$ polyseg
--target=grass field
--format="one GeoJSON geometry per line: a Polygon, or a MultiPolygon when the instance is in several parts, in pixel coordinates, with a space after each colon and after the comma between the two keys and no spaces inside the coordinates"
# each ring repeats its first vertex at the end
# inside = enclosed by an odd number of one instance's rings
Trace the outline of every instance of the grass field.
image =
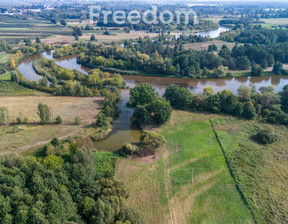
{"type": "Polygon", "coordinates": [[[288,29],[288,19],[286,18],[272,18],[268,19],[260,19],[260,21],[265,22],[265,24],[261,24],[262,27],[270,29],[274,29],[278,28],[286,30],[288,29]]]}
{"type": "Polygon", "coordinates": [[[287,177],[288,163],[288,153],[287,149],[288,141],[288,129],[284,126],[271,125],[254,121],[241,120],[234,118],[219,118],[213,120],[214,126],[221,143],[224,149],[227,158],[239,185],[255,217],[256,223],[287,223],[288,219],[288,196],[287,189],[288,181],[287,177]],[[254,141],[252,136],[256,134],[256,128],[266,129],[271,128],[274,133],[278,133],[280,137],[277,142],[269,145],[261,145],[254,141]]]}
{"type": "Polygon", "coordinates": [[[12,54],[4,53],[0,53],[0,63],[8,63],[9,62],[11,57],[14,55],[12,54]]]}
{"type": "Polygon", "coordinates": [[[95,97],[79,98],[81,97],[70,97],[38,96],[32,97],[1,97],[0,106],[4,106],[8,108],[9,112],[10,122],[14,122],[19,115],[20,112],[29,118],[29,123],[25,124],[4,126],[0,126],[0,155],[6,152],[18,151],[39,146],[45,144],[55,137],[63,138],[75,134],[95,121],[95,117],[102,108],[100,104],[103,100],[103,98],[95,97]],[[54,119],[59,115],[63,118],[63,123],[61,126],[52,124],[43,126],[38,124],[39,120],[40,120],[37,114],[37,106],[39,102],[46,103],[52,110],[54,119]],[[82,125],[78,126],[73,124],[75,116],[80,116],[82,119],[82,125]]]}
{"type": "Polygon", "coordinates": [[[121,160],[118,167],[117,178],[123,181],[129,189],[130,197],[128,200],[128,204],[137,208],[147,217],[148,223],[175,223],[179,224],[190,223],[238,223],[253,223],[252,216],[249,209],[242,199],[228,168],[224,156],[218,143],[209,120],[211,116],[207,115],[176,111],[173,114],[171,121],[159,130],[165,137],[168,142],[166,147],[161,149],[156,157],[150,157],[134,159],[129,158],[121,160]],[[191,183],[192,179],[192,170],[194,167],[194,172],[193,183],[191,183]]]}

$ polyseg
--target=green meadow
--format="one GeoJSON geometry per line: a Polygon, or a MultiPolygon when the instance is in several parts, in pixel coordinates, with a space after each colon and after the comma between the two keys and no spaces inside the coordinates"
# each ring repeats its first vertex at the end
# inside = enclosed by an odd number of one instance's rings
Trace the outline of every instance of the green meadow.
{"type": "Polygon", "coordinates": [[[175,111],[170,122],[157,130],[167,139],[167,145],[159,151],[156,158],[123,159],[119,162],[117,177],[124,182],[129,189],[130,193],[129,203],[142,211],[147,218],[149,223],[224,223],[253,223],[252,215],[236,186],[235,182],[228,168],[224,155],[218,142],[210,122],[210,115],[175,111]]]}

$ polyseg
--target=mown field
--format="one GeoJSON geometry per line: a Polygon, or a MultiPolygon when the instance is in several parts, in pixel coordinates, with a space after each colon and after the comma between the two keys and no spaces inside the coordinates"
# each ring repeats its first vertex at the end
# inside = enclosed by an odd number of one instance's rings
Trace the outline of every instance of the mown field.
{"type": "Polygon", "coordinates": [[[288,195],[287,191],[288,181],[287,173],[288,167],[288,152],[287,148],[288,142],[288,132],[287,127],[283,126],[271,125],[254,121],[241,120],[234,118],[222,118],[213,119],[214,126],[221,143],[225,151],[226,156],[232,169],[238,183],[255,217],[256,223],[278,223],[280,224],[288,222],[288,195]],[[273,133],[277,133],[280,137],[276,143],[265,145],[258,144],[253,137],[259,129],[267,129],[271,128],[273,133]]]}
{"type": "Polygon", "coordinates": [[[148,223],[175,223],[179,224],[183,223],[244,223],[253,223],[252,215],[242,198],[230,173],[220,146],[216,138],[209,120],[211,116],[207,115],[177,111],[173,113],[171,121],[158,130],[165,137],[168,142],[166,147],[161,149],[156,157],[151,157],[132,159],[130,158],[121,160],[118,166],[117,178],[123,181],[129,189],[130,197],[128,200],[128,204],[138,209],[147,217],[148,223]],[[192,170],[194,169],[193,184],[192,181],[192,170]]]}
{"type": "Polygon", "coordinates": [[[91,124],[95,121],[95,117],[102,108],[101,103],[104,98],[96,97],[88,97],[84,98],[76,97],[65,97],[43,96],[27,96],[23,97],[1,97],[0,106],[4,106],[8,108],[10,122],[14,122],[21,112],[23,117],[27,116],[29,120],[28,124],[17,124],[0,126],[0,155],[1,155],[15,151],[21,151],[30,148],[35,148],[45,144],[55,137],[62,138],[66,138],[75,134],[91,124]],[[43,125],[39,125],[40,120],[37,114],[37,106],[39,102],[47,104],[51,109],[54,119],[59,115],[63,120],[63,124],[60,126],[55,124],[43,125]],[[82,124],[78,126],[73,124],[76,116],[80,116],[82,119],[82,124]]]}

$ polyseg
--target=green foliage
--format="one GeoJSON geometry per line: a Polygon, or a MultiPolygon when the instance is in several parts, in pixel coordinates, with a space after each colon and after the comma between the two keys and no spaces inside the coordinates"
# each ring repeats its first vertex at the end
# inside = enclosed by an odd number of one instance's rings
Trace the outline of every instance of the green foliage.
{"type": "Polygon", "coordinates": [[[7,108],[5,107],[0,107],[0,125],[2,125],[7,124],[7,123],[9,119],[9,112],[7,108]]]}
{"type": "Polygon", "coordinates": [[[52,154],[45,157],[45,159],[43,161],[43,165],[47,168],[56,169],[62,167],[62,166],[64,162],[64,160],[62,158],[52,154]]]}
{"type": "Polygon", "coordinates": [[[192,103],[193,99],[193,96],[190,91],[186,88],[180,88],[175,85],[170,85],[166,90],[164,96],[170,103],[172,107],[179,109],[184,109],[184,110],[190,107],[192,103]]]}
{"type": "Polygon", "coordinates": [[[64,26],[68,25],[67,24],[66,20],[62,19],[61,21],[60,19],[60,24],[64,26]]]}
{"type": "Polygon", "coordinates": [[[82,36],[82,32],[81,28],[77,26],[73,26],[72,29],[73,30],[72,34],[74,37],[79,36],[77,37],[82,36]]]}
{"type": "Polygon", "coordinates": [[[275,75],[281,75],[282,73],[283,68],[283,64],[279,61],[278,61],[274,64],[273,69],[273,73],[275,73],[275,75]]]}
{"type": "Polygon", "coordinates": [[[56,123],[58,124],[62,124],[63,122],[62,118],[59,116],[57,116],[56,119],[56,123]]]}
{"type": "Polygon", "coordinates": [[[139,105],[144,105],[149,103],[157,99],[158,97],[158,95],[156,91],[150,84],[146,83],[140,83],[139,85],[132,89],[131,88],[130,94],[130,98],[129,105],[133,107],[135,107],[139,105]]]}
{"type": "Polygon", "coordinates": [[[102,127],[106,127],[109,123],[109,121],[107,117],[104,113],[100,113],[98,116],[96,123],[97,126],[102,127]]]}
{"type": "Polygon", "coordinates": [[[1,52],[5,51],[8,52],[6,51],[11,51],[12,49],[11,45],[9,45],[6,41],[2,40],[0,40],[0,51],[3,51],[1,52]]]}
{"type": "Polygon", "coordinates": [[[262,76],[263,70],[263,69],[255,64],[252,64],[251,76],[262,76]]]}
{"type": "Polygon", "coordinates": [[[95,35],[93,33],[90,38],[91,41],[97,41],[95,35]]]}
{"type": "Polygon", "coordinates": [[[146,83],[141,83],[130,91],[130,100],[128,105],[136,107],[135,111],[133,115],[133,120],[136,124],[141,125],[149,124],[153,120],[158,124],[163,124],[167,122],[170,118],[172,113],[172,109],[169,102],[164,99],[159,98],[154,88],[150,85],[146,83]]]}
{"type": "MultiPolygon", "coordinates": [[[[77,148],[77,145],[74,152],[56,155],[50,153],[49,155],[41,157],[9,157],[1,161],[0,172],[2,180],[0,184],[0,223],[41,223],[45,224],[52,223],[116,223],[119,219],[122,210],[126,208],[125,203],[128,194],[123,184],[111,177],[114,175],[116,158],[114,154],[103,152],[97,152],[93,153],[85,148],[77,148]]],[[[53,140],[53,144],[48,144],[46,148],[54,147],[59,148],[61,152],[65,144],[64,142],[53,140]]],[[[135,218],[135,224],[141,217],[135,210],[135,215],[130,217],[135,218]]]]}
{"type": "Polygon", "coordinates": [[[130,144],[132,143],[123,143],[121,149],[119,153],[120,155],[126,157],[131,155],[138,151],[140,149],[135,145],[130,144]]]}
{"type": "Polygon", "coordinates": [[[161,99],[159,98],[157,99],[146,105],[146,106],[151,115],[152,113],[152,118],[156,123],[161,125],[166,123],[170,118],[172,113],[172,109],[170,105],[170,102],[165,99],[161,99]]]}
{"type": "Polygon", "coordinates": [[[30,96],[39,94],[39,91],[38,93],[34,90],[21,86],[14,82],[13,82],[4,81],[0,82],[0,96],[30,96]]]}
{"type": "Polygon", "coordinates": [[[119,215],[119,220],[120,220],[124,223],[130,223],[128,222],[135,224],[145,224],[146,222],[146,221],[143,215],[136,210],[132,208],[126,208],[122,210],[119,215]]]}
{"type": "Polygon", "coordinates": [[[142,146],[143,147],[151,149],[154,151],[158,148],[166,144],[166,142],[165,138],[161,135],[153,131],[143,131],[141,135],[140,141],[142,146]]]}
{"type": "Polygon", "coordinates": [[[76,116],[74,120],[74,122],[76,125],[80,125],[82,122],[82,118],[80,116],[76,116]]]}
{"type": "Polygon", "coordinates": [[[140,105],[136,107],[134,112],[133,115],[134,122],[136,122],[139,126],[144,125],[150,124],[152,117],[149,111],[148,110],[146,105],[140,105]]]}
{"type": "Polygon", "coordinates": [[[38,109],[37,113],[40,118],[41,122],[41,124],[45,124],[44,125],[48,123],[50,119],[51,113],[49,108],[46,104],[40,103],[38,105],[38,109]]]}
{"type": "Polygon", "coordinates": [[[257,141],[261,144],[270,144],[276,142],[279,138],[278,134],[272,131],[273,130],[266,129],[264,130],[258,130],[258,131],[255,137],[257,141]]]}

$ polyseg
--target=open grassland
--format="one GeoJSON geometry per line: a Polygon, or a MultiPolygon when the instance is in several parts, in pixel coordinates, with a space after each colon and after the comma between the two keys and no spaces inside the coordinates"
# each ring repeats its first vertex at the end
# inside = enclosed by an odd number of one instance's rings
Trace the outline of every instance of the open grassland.
{"type": "Polygon", "coordinates": [[[105,100],[101,97],[88,97],[86,98],[74,97],[34,96],[29,97],[1,97],[0,106],[4,106],[8,108],[10,122],[14,122],[21,112],[23,117],[27,116],[29,120],[28,124],[11,125],[1,126],[0,129],[0,155],[6,154],[15,151],[20,151],[35,147],[39,147],[44,144],[45,144],[55,137],[62,138],[62,139],[75,134],[89,126],[95,121],[95,117],[102,108],[102,101],[105,100]],[[37,114],[37,107],[39,102],[47,104],[50,108],[53,114],[54,119],[59,115],[64,120],[62,125],[51,124],[47,125],[38,125],[40,120],[37,114]],[[78,126],[73,124],[75,116],[80,116],[82,119],[82,124],[78,126]]]}
{"type": "Polygon", "coordinates": [[[288,142],[288,131],[286,127],[274,125],[265,124],[254,121],[241,120],[234,118],[220,118],[212,120],[218,136],[223,147],[228,161],[238,183],[255,217],[257,223],[288,223],[288,195],[287,191],[288,181],[287,173],[288,167],[288,152],[287,148],[288,142]],[[280,137],[277,142],[269,145],[261,145],[254,141],[252,136],[256,134],[257,128],[265,129],[272,128],[273,133],[278,133],[280,137]]]}
{"type": "Polygon", "coordinates": [[[207,115],[176,111],[173,114],[171,121],[159,130],[165,137],[167,141],[167,146],[161,149],[155,158],[151,157],[132,159],[130,158],[121,160],[118,167],[117,178],[123,181],[129,189],[130,195],[128,203],[143,212],[149,223],[175,223],[179,224],[190,223],[238,223],[253,223],[252,216],[249,209],[242,199],[228,168],[223,154],[216,138],[212,127],[209,120],[211,116],[207,115]],[[194,169],[193,184],[192,181],[192,170],[194,169]]]}

